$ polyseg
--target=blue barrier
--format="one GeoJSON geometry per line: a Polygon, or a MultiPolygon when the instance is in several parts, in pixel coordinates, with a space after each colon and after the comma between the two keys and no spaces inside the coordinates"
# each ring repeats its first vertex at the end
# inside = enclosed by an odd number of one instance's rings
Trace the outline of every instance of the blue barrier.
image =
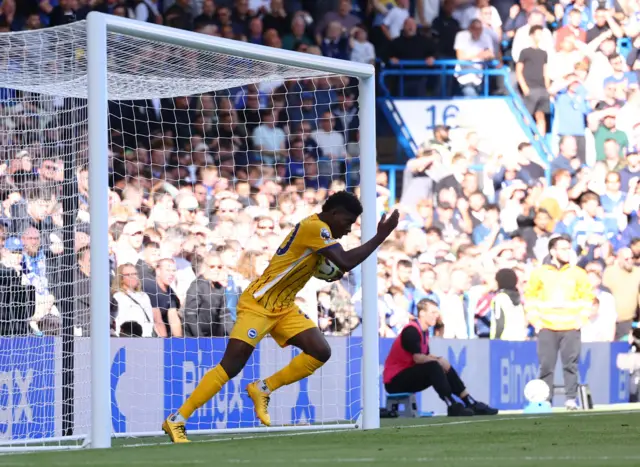
{"type": "MultiPolygon", "coordinates": [[[[124,339],[115,337],[111,342],[111,403],[113,432],[130,434],[157,431],[164,418],[179,407],[209,370],[221,360],[227,339],[217,338],[124,339]]],[[[25,338],[0,338],[0,439],[49,438],[60,434],[62,398],[62,378],[60,368],[62,349],[58,338],[25,338]]],[[[356,420],[361,411],[362,339],[358,337],[328,337],[333,357],[323,368],[307,379],[279,389],[272,396],[271,416],[274,424],[290,424],[356,420]]],[[[523,389],[529,380],[537,378],[538,366],[535,342],[507,342],[482,339],[468,340],[433,339],[430,346],[431,353],[445,357],[460,375],[473,396],[503,410],[525,408],[523,389]]],[[[257,426],[251,402],[243,389],[251,381],[269,376],[287,364],[299,350],[291,348],[281,349],[269,338],[260,343],[245,369],[189,419],[188,429],[213,429],[257,426]]],[[[629,373],[616,368],[617,355],[628,351],[628,343],[596,343],[583,345],[579,363],[580,382],[589,384],[595,405],[627,402],[629,394],[629,373]]],[[[78,339],[75,361],[76,398],[74,402],[75,434],[86,433],[90,424],[91,398],[85,396],[90,378],[89,339],[78,339]]],[[[431,388],[417,395],[418,412],[446,413],[446,407],[431,388]]],[[[380,339],[379,364],[382,369],[394,339],[380,339]]],[[[379,382],[380,406],[386,406],[386,394],[381,376],[379,382]]],[[[557,382],[561,380],[561,367],[556,368],[557,382]]]]}

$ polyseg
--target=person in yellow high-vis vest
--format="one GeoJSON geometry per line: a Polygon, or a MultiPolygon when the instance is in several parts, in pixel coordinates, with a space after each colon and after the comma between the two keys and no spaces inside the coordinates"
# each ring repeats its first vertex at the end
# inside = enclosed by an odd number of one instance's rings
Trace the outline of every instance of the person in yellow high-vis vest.
{"type": "Polygon", "coordinates": [[[588,322],[594,297],[593,290],[587,275],[583,269],[571,264],[572,253],[572,239],[567,236],[556,236],[549,241],[549,261],[532,271],[531,275],[525,290],[525,307],[529,323],[537,330],[537,350],[540,366],[540,378],[549,385],[551,398],[553,394],[554,371],[559,352],[563,367],[563,373],[566,396],[565,407],[569,410],[577,409],[576,399],[578,387],[578,365],[581,349],[581,338],[580,331],[583,325],[588,322]]]}

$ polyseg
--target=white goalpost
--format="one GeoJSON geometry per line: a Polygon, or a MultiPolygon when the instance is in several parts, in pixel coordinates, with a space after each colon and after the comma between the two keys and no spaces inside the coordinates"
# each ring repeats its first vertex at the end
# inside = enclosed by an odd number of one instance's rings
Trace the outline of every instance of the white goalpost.
{"type": "MultiPolygon", "coordinates": [[[[191,284],[212,261],[234,270],[221,280],[225,314],[231,312],[233,301],[295,223],[319,208],[328,191],[345,188],[358,193],[364,209],[359,226],[359,242],[373,238],[377,229],[375,91],[374,66],[239,42],[93,12],[83,21],[39,31],[0,34],[0,192],[4,221],[0,281],[0,452],[111,447],[113,438],[159,436],[162,419],[179,407],[206,371],[221,360],[225,338],[199,337],[197,329],[224,323],[204,323],[199,316],[188,334],[191,284]],[[132,316],[140,310],[142,339],[123,337],[132,321],[114,311],[118,291],[126,299],[132,316]],[[235,266],[245,261],[252,273],[241,274],[235,266]],[[128,277],[138,274],[138,286],[128,286],[128,277]],[[150,298],[142,305],[138,293],[150,298]]],[[[380,427],[377,292],[377,259],[374,252],[337,292],[321,283],[299,300],[313,313],[324,306],[321,298],[340,294],[350,314],[323,317],[333,352],[332,360],[306,382],[281,389],[273,395],[270,410],[276,425],[265,429],[256,423],[251,406],[241,392],[248,381],[265,377],[288,362],[295,353],[266,338],[243,371],[213,401],[197,411],[187,426],[190,435],[355,428],[368,430],[380,427]],[[361,311],[355,334],[346,325],[355,302],[361,311]]]]}

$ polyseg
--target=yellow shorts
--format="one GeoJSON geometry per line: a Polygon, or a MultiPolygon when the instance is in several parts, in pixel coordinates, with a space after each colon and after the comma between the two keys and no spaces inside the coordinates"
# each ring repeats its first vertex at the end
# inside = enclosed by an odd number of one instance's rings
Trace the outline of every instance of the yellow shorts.
{"type": "Polygon", "coordinates": [[[291,305],[290,310],[270,315],[268,311],[252,298],[242,295],[238,302],[237,309],[237,319],[231,332],[230,338],[241,340],[255,347],[269,333],[280,347],[286,347],[289,340],[304,331],[318,326],[295,305],[291,305]]]}

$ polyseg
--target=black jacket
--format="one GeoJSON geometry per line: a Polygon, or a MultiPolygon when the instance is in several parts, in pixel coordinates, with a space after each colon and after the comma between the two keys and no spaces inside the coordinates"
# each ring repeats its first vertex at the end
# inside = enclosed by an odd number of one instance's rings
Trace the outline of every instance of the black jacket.
{"type": "Polygon", "coordinates": [[[226,307],[225,296],[225,289],[218,283],[214,284],[199,275],[192,283],[187,291],[184,311],[185,336],[198,337],[223,337],[229,334],[233,325],[230,318],[230,315],[226,307]]]}
{"type": "Polygon", "coordinates": [[[0,264],[0,336],[17,335],[26,335],[30,334],[28,323],[35,311],[35,287],[29,285],[25,286],[21,284],[21,276],[15,271],[0,264]]]}

